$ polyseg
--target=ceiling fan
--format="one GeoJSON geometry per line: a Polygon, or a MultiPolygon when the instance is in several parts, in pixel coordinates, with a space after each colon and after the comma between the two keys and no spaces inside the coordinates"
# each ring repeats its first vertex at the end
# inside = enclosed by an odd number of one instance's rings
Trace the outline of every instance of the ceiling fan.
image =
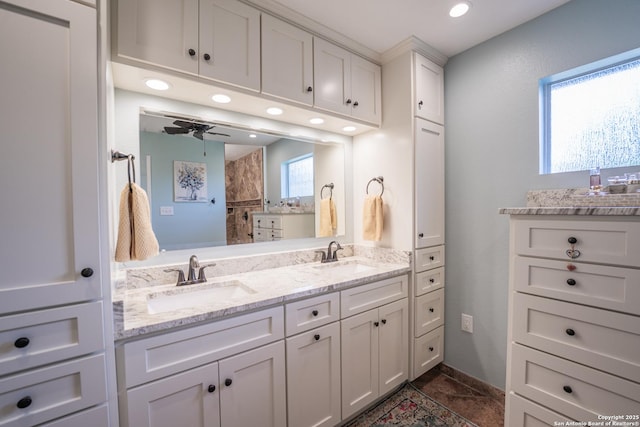
{"type": "Polygon", "coordinates": [[[218,135],[221,136],[230,137],[230,135],[222,133],[214,132],[209,131],[216,126],[200,123],[192,122],[181,120],[176,120],[172,123],[178,127],[165,126],[164,131],[168,134],[172,135],[181,134],[187,134],[193,132],[192,136],[200,140],[204,140],[204,134],[218,135]]]}

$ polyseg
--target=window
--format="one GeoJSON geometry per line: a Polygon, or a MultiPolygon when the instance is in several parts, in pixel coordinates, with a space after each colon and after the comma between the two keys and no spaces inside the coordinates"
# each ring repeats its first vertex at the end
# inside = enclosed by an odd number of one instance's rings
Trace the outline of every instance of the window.
{"type": "Polygon", "coordinates": [[[630,52],[542,79],[540,83],[541,111],[541,145],[540,174],[587,170],[595,166],[606,168],[640,165],[640,49],[630,52]]]}
{"type": "Polygon", "coordinates": [[[312,153],[295,158],[282,163],[281,168],[282,173],[281,188],[282,198],[295,197],[313,196],[313,154],[312,153]]]}

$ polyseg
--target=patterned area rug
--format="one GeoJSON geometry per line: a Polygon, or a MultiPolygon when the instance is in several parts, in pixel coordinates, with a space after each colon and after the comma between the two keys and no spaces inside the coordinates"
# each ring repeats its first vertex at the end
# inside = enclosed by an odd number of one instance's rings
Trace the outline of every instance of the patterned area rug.
{"type": "Polygon", "coordinates": [[[429,398],[408,382],[397,392],[344,427],[377,427],[400,426],[425,427],[477,427],[476,425],[429,398]]]}

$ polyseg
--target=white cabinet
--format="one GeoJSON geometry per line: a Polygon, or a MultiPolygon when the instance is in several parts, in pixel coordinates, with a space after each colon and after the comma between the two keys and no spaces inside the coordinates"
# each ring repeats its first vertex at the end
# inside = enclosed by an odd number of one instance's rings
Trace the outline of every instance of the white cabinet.
{"type": "Polygon", "coordinates": [[[255,242],[270,241],[275,241],[283,239],[310,237],[315,237],[315,217],[313,213],[296,213],[294,214],[253,214],[253,233],[255,242]]]}
{"type": "MultiPolygon", "coordinates": [[[[72,1],[58,0],[35,2],[28,0],[0,1],[0,94],[0,126],[2,130],[3,154],[0,158],[0,196],[4,199],[0,232],[2,237],[0,291],[0,426],[39,425],[106,403],[107,395],[102,314],[100,220],[101,216],[98,180],[98,91],[97,18],[95,9],[72,1]]],[[[108,411],[99,411],[89,417],[95,425],[107,425],[108,411]]]]}
{"type": "Polygon", "coordinates": [[[342,353],[342,417],[346,418],[356,413],[399,385],[408,378],[408,300],[404,298],[400,300],[345,319],[341,321],[342,353]]]}
{"type": "Polygon", "coordinates": [[[286,339],[288,410],[288,425],[297,427],[328,426],[338,425],[341,420],[340,377],[340,322],[334,322],[291,337],[286,339]]]}
{"type": "Polygon", "coordinates": [[[269,15],[262,14],[262,93],[297,102],[309,106],[313,105],[313,38],[312,34],[269,15]]]}
{"type": "Polygon", "coordinates": [[[415,72],[414,115],[438,124],[444,125],[444,75],[443,68],[417,53],[414,52],[415,72]]]}
{"type": "Polygon", "coordinates": [[[314,41],[314,105],[319,108],[335,112],[375,124],[381,124],[381,70],[379,66],[326,41],[316,37],[314,41]]]}
{"type": "Polygon", "coordinates": [[[416,119],[415,140],[415,169],[416,231],[415,248],[429,247],[444,244],[445,218],[444,154],[444,127],[421,119],[416,119]]]}
{"type": "Polygon", "coordinates": [[[640,263],[637,244],[640,233],[640,223],[636,217],[536,216],[512,215],[510,225],[511,240],[510,253],[511,265],[510,284],[505,425],[551,425],[556,420],[599,421],[599,415],[628,414],[640,413],[640,333],[638,278],[640,263]]]}
{"type": "Polygon", "coordinates": [[[117,7],[116,55],[121,57],[192,74],[257,91],[260,91],[260,12],[246,4],[233,0],[163,0],[159,1],[145,0],[119,0],[117,7]]]}

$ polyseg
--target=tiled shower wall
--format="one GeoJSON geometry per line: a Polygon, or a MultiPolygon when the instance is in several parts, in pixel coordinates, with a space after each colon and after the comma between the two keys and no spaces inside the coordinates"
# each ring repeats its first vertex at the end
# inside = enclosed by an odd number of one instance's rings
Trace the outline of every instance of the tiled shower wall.
{"type": "Polygon", "coordinates": [[[263,211],[264,188],[263,165],[263,153],[261,147],[239,159],[225,162],[227,213],[226,219],[227,239],[227,245],[253,242],[252,235],[252,212],[263,211]]]}

